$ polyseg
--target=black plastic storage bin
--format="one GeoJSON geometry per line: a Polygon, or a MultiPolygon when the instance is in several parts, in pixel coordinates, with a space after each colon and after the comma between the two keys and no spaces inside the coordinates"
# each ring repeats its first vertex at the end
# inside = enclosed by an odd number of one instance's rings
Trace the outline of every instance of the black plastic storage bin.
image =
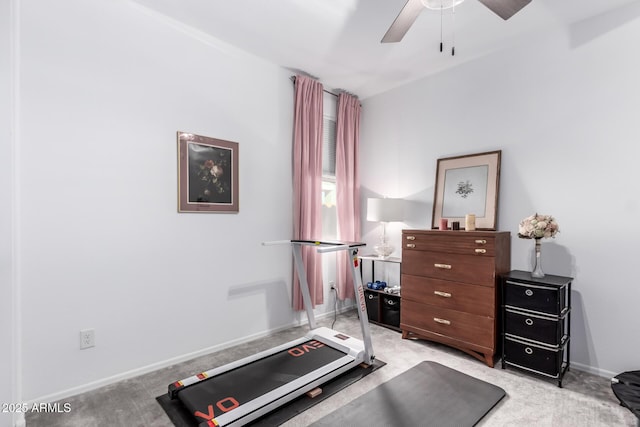
{"type": "Polygon", "coordinates": [[[368,318],[371,321],[379,322],[379,293],[375,292],[364,290],[365,296],[368,318]]]}
{"type": "Polygon", "coordinates": [[[521,312],[517,310],[506,309],[505,312],[504,332],[509,335],[515,335],[530,340],[553,346],[562,341],[565,334],[564,321],[564,317],[560,318],[556,318],[552,316],[545,316],[537,314],[521,312]]]}
{"type": "Polygon", "coordinates": [[[395,327],[399,327],[400,323],[400,299],[398,298],[383,296],[382,315],[382,323],[395,327]]]}
{"type": "Polygon", "coordinates": [[[521,340],[514,337],[505,337],[504,347],[504,355],[508,359],[508,363],[530,371],[539,373],[557,379],[562,371],[563,358],[563,354],[567,339],[563,340],[562,346],[547,346],[521,340]]]}
{"type": "Polygon", "coordinates": [[[508,307],[517,307],[524,310],[529,310],[559,316],[562,314],[562,310],[566,307],[564,292],[559,292],[557,287],[541,284],[533,284],[517,281],[507,280],[506,283],[511,286],[506,286],[504,291],[505,305],[508,307]]]}

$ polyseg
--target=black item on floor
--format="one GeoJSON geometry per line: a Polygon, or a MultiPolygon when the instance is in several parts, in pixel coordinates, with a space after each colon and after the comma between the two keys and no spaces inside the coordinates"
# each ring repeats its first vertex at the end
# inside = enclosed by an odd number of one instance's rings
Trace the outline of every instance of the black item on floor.
{"type": "MultiPolygon", "coordinates": [[[[272,426],[279,425],[294,417],[346,387],[354,383],[374,371],[384,366],[386,363],[377,359],[371,366],[361,365],[330,381],[321,386],[323,393],[313,398],[304,395],[298,398],[249,424],[252,426],[272,426]]],[[[155,398],[176,427],[194,427],[198,426],[198,422],[187,409],[179,400],[171,400],[166,393],[155,398]]]]}
{"type": "Polygon", "coordinates": [[[426,361],[419,364],[365,394],[313,424],[314,427],[343,425],[368,427],[377,426],[411,427],[418,426],[473,426],[483,418],[505,395],[505,391],[501,388],[452,369],[435,362],[426,361]]]}
{"type": "Polygon", "coordinates": [[[615,376],[612,380],[612,389],[615,395],[623,406],[627,408],[640,420],[640,371],[628,371],[615,376]]]}

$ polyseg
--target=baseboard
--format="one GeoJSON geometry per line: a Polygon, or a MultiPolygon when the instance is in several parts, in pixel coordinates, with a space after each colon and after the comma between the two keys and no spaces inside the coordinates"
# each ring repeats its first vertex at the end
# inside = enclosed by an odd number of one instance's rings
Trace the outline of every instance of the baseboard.
{"type": "MultiPolygon", "coordinates": [[[[295,327],[302,326],[309,323],[302,318],[287,325],[265,331],[213,346],[138,368],[68,389],[43,396],[24,402],[30,405],[34,403],[48,403],[62,400],[76,395],[95,390],[99,388],[142,375],[199,357],[226,349],[258,339],[295,327]]],[[[316,315],[317,320],[334,315],[334,311],[328,312],[316,315]]],[[[354,306],[348,306],[338,310],[337,313],[340,314],[352,310],[354,306]]],[[[14,421],[15,427],[24,427],[24,416],[20,425],[18,420],[14,421]]]]}
{"type": "Polygon", "coordinates": [[[613,378],[621,372],[614,372],[606,370],[575,362],[571,361],[570,369],[574,369],[591,374],[605,378],[613,378]]]}

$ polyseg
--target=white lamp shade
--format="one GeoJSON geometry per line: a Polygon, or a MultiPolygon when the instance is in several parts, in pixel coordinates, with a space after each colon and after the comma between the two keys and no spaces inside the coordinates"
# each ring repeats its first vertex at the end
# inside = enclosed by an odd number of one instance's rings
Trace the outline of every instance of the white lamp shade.
{"type": "Polygon", "coordinates": [[[404,218],[404,199],[380,198],[369,198],[367,202],[367,221],[384,222],[402,221],[404,218]]]}
{"type": "Polygon", "coordinates": [[[422,0],[422,3],[426,8],[436,10],[444,9],[448,9],[458,5],[465,0],[422,0]]]}

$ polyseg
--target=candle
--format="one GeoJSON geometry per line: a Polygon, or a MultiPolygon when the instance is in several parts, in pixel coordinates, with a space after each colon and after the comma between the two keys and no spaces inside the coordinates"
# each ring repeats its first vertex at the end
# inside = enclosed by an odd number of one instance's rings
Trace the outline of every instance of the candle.
{"type": "Polygon", "coordinates": [[[447,230],[448,226],[448,220],[444,218],[442,218],[441,220],[440,218],[440,222],[439,229],[442,230],[447,230]]]}
{"type": "Polygon", "coordinates": [[[467,214],[465,217],[465,230],[468,231],[474,231],[476,227],[475,226],[475,215],[473,214],[467,214]]]}

